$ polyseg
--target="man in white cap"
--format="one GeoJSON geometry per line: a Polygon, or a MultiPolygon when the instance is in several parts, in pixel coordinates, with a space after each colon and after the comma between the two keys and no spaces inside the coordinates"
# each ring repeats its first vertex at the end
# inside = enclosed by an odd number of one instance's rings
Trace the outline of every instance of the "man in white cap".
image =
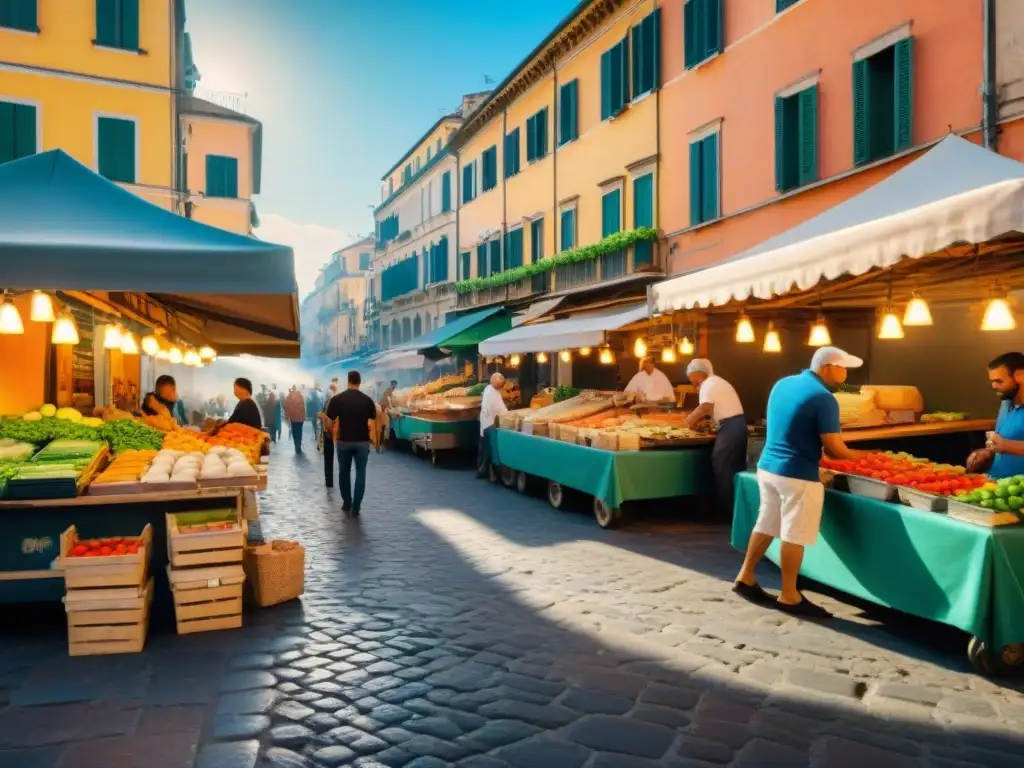
{"type": "Polygon", "coordinates": [[[735,475],[746,468],[748,431],[742,405],[736,391],[728,381],[714,374],[712,363],[708,359],[695,358],[687,365],[686,374],[691,384],[698,389],[698,407],[691,412],[683,424],[691,428],[706,420],[711,420],[717,427],[717,434],[711,457],[712,469],[714,475],[716,507],[719,515],[731,520],[733,511],[733,488],[735,475]]]}
{"type": "Polygon", "coordinates": [[[820,483],[819,464],[823,450],[832,458],[857,460],[868,452],[849,449],[841,438],[838,402],[832,393],[847,379],[847,369],[860,367],[864,361],[835,347],[821,347],[813,354],[810,369],[778,381],[770,392],[767,408],[767,435],[757,472],[760,500],[758,517],[749,541],[743,565],[732,588],[741,597],[758,604],[770,604],[774,599],[757,583],[755,569],[774,539],[781,539],[782,590],[774,602],[779,610],[797,616],[823,619],[832,617],[829,612],[805,598],[797,588],[797,579],[806,546],[814,544],[818,535],[824,498],[824,486],[820,483]]]}
{"type": "Polygon", "coordinates": [[[482,394],[480,417],[480,440],[478,449],[477,472],[477,477],[489,477],[491,466],[491,452],[489,442],[490,436],[495,428],[497,418],[508,411],[503,399],[502,392],[505,380],[503,374],[496,372],[490,378],[488,386],[484,390],[482,394]]]}
{"type": "Polygon", "coordinates": [[[674,401],[675,395],[672,385],[666,374],[655,367],[653,357],[645,356],[641,361],[640,371],[630,380],[624,391],[642,395],[644,400],[649,402],[674,401]]]}

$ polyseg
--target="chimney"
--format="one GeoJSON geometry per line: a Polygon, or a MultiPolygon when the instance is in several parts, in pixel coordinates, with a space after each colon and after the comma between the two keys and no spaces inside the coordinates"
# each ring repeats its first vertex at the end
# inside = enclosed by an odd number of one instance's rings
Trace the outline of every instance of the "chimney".
{"type": "Polygon", "coordinates": [[[464,95],[462,99],[461,113],[464,119],[468,118],[471,114],[477,110],[490,94],[490,91],[487,91],[464,95]]]}

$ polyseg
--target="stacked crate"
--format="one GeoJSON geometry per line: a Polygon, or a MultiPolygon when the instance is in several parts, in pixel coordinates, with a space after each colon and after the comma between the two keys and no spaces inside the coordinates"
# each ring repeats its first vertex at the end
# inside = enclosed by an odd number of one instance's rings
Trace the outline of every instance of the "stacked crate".
{"type": "Polygon", "coordinates": [[[242,627],[242,594],[245,578],[242,563],[246,537],[245,525],[237,509],[212,512],[167,514],[168,578],[173,594],[178,634],[236,628],[242,627]]]}
{"type": "Polygon", "coordinates": [[[79,544],[77,530],[73,525],[61,535],[61,553],[56,565],[64,573],[66,592],[64,600],[68,619],[69,655],[74,656],[141,652],[144,646],[149,622],[149,613],[153,592],[153,580],[149,575],[149,558],[152,541],[152,528],[148,524],[142,532],[140,550],[134,554],[74,557],[68,555],[79,544]]]}

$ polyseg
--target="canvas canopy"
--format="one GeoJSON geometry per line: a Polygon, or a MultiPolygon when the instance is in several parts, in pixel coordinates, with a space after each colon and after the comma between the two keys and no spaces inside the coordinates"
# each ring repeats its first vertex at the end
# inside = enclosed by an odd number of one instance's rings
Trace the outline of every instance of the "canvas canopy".
{"type": "Polygon", "coordinates": [[[479,346],[480,354],[491,356],[504,355],[516,353],[547,352],[584,347],[596,347],[605,342],[605,331],[617,330],[647,317],[649,308],[644,304],[617,307],[600,311],[586,312],[567,318],[522,325],[482,342],[479,346]]]}
{"type": "Polygon", "coordinates": [[[922,156],[869,189],[779,235],[716,266],[684,274],[651,286],[648,293],[655,312],[721,305],[750,298],[769,299],[795,289],[808,290],[824,280],[861,275],[873,269],[891,267],[904,258],[919,259],[959,243],[982,243],[1013,233],[1024,233],[1024,164],[989,151],[951,133],[922,156]]]}
{"type": "Polygon", "coordinates": [[[277,357],[299,357],[297,296],[292,249],[205,225],[149,203],[99,175],[58,149],[0,165],[0,287],[13,291],[39,289],[91,294],[114,306],[155,322],[167,321],[187,342],[208,342],[222,355],[245,353],[277,357]]]}

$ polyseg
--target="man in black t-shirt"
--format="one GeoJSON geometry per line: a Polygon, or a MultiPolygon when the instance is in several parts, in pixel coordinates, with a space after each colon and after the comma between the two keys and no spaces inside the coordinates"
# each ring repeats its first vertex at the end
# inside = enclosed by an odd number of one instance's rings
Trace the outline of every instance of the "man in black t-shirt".
{"type": "Polygon", "coordinates": [[[333,426],[339,467],[339,482],[343,503],[342,510],[350,513],[358,518],[365,488],[366,469],[370,446],[370,422],[376,420],[376,406],[372,399],[360,391],[361,377],[358,371],[350,371],[348,375],[348,388],[331,399],[326,408],[326,416],[333,426]],[[351,487],[351,467],[354,461],[356,470],[355,488],[351,487]]]}

